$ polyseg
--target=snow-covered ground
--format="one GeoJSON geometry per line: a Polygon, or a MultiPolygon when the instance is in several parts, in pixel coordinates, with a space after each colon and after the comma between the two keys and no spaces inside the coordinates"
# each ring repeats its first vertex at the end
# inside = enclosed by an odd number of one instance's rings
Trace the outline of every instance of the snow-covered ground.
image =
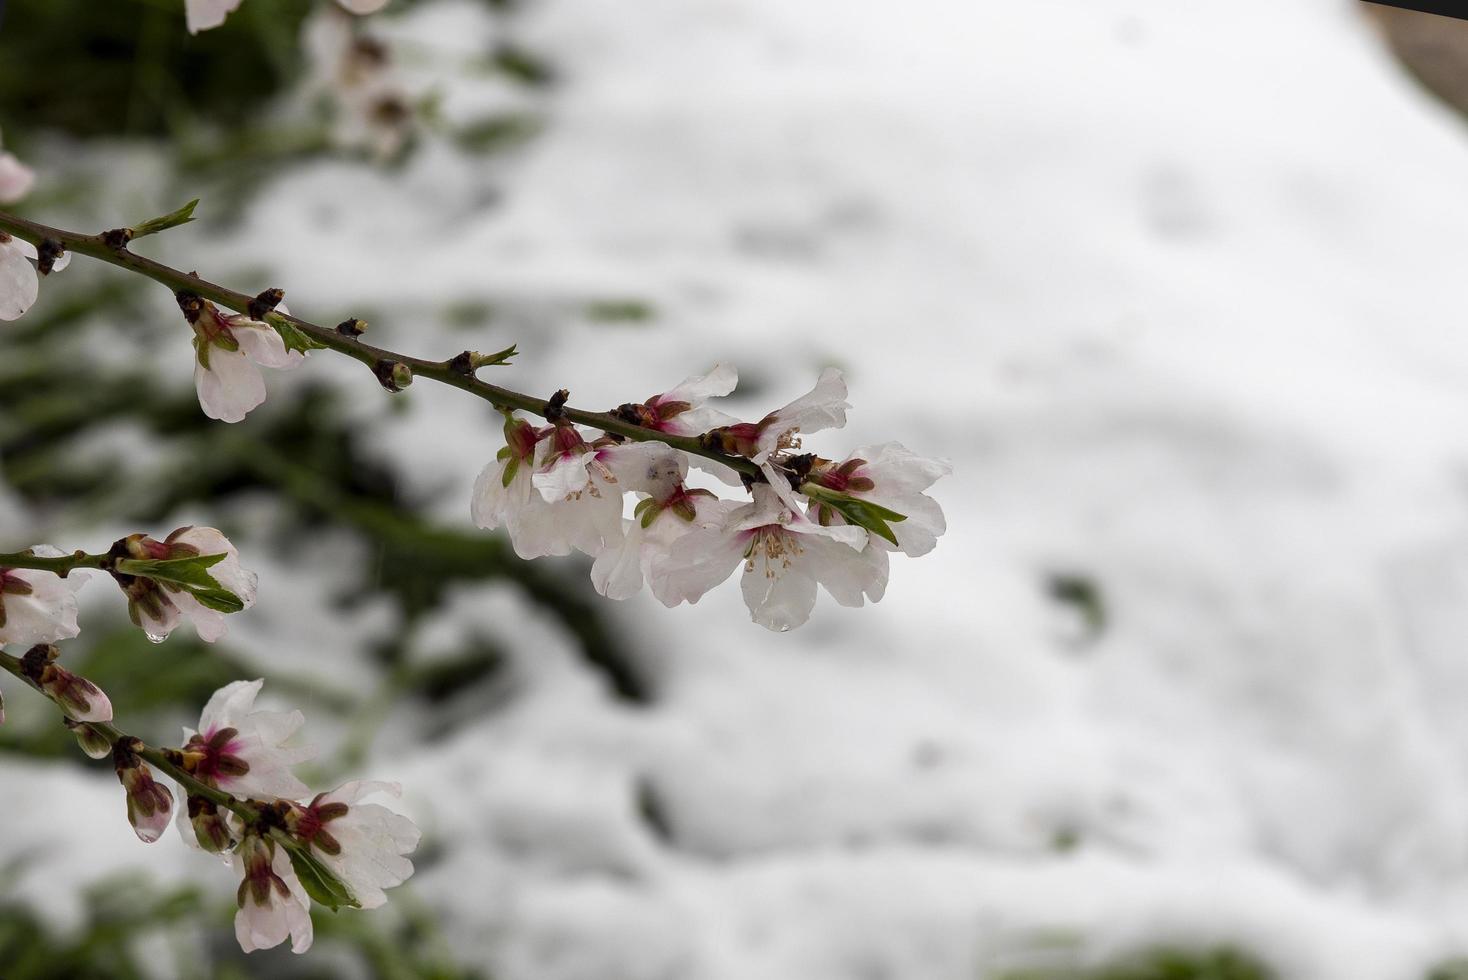
{"type": "MultiPolygon", "coordinates": [[[[373,764],[406,783],[411,808],[448,855],[413,881],[461,957],[511,980],[977,978],[1066,944],[1086,959],[1153,942],[1237,944],[1301,980],[1417,980],[1430,963],[1468,948],[1468,377],[1461,311],[1468,306],[1468,131],[1409,82],[1346,0],[1189,5],[1163,0],[984,1],[656,0],[621,5],[554,0],[519,17],[522,34],[560,70],[544,133],[503,165],[430,147],[399,174],[333,162],[296,170],[270,189],[226,241],[167,243],[203,271],[271,267],[301,312],[371,306],[374,333],[390,346],[447,355],[466,343],[432,311],[475,298],[501,309],[480,348],[520,344],[513,385],[599,407],[646,396],[722,359],[740,365],[748,391],[733,406],[751,419],[807,389],[822,364],[846,368],[854,407],[848,429],[812,441],[830,455],[890,437],[955,464],[937,490],[951,529],[931,557],[896,561],[886,600],[857,612],[823,601],[809,626],[781,636],[749,624],[735,587],[671,612],[644,596],[620,610],[659,692],[650,708],[618,703],[554,630],[531,621],[513,596],[465,589],[431,639],[446,646],[478,629],[521,637],[518,699],[442,742],[385,749],[373,764]],[[1098,633],[1047,591],[1054,574],[1093,581],[1105,614],[1098,633]],[[649,303],[652,323],[598,324],[576,312],[605,299],[649,303]]],[[[403,415],[381,416],[381,392],[361,392],[379,444],[440,499],[439,516],[467,528],[469,485],[498,445],[484,407],[424,383],[403,415]]],[[[383,27],[429,52],[479,44],[499,29],[478,4],[446,0],[383,27]]],[[[446,72],[444,112],[465,120],[505,99],[485,81],[446,72]]],[[[291,606],[291,571],[263,580],[255,635],[290,642],[268,609],[291,606]]],[[[359,366],[319,358],[312,368],[361,382],[359,366]]],[[[5,769],[5,794],[30,776],[5,769]]]]}

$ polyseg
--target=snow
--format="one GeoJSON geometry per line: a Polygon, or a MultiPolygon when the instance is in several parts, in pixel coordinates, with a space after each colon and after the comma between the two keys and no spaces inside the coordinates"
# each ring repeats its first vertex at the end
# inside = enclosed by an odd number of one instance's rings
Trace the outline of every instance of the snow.
{"type": "MultiPolygon", "coordinates": [[[[643,595],[618,611],[657,687],[651,707],[619,704],[522,603],[491,588],[462,592],[418,644],[425,654],[487,629],[514,645],[515,695],[506,706],[424,746],[392,717],[371,764],[407,786],[408,806],[447,855],[413,880],[460,956],[506,978],[965,978],[1042,956],[1057,934],[1088,960],[1154,942],[1238,944],[1292,978],[1406,980],[1468,946],[1468,658],[1468,532],[1463,495],[1468,446],[1468,349],[1460,341],[1468,219],[1463,123],[1416,90],[1348,3],[1188,5],[1152,0],[1011,3],[662,0],[616,5],[554,0],[515,20],[560,73],[543,134],[495,166],[432,146],[399,174],[336,161],[303,166],[271,186],[227,237],[156,244],[217,276],[267,264],[305,315],[374,309],[373,338],[426,355],[518,343],[524,354],[494,378],[595,408],[643,397],[727,359],[745,380],[730,409],[752,419],[806,390],[825,363],[847,369],[853,406],[848,429],[812,440],[826,455],[891,438],[956,465],[935,490],[951,526],[934,555],[894,563],[885,601],[857,612],[822,601],[810,625],[783,637],[751,625],[733,586],[672,612],[643,595]],[[1105,630],[1088,642],[1044,590],[1057,571],[1092,578],[1106,606],[1105,630]],[[471,340],[433,315],[458,300],[486,300],[503,312],[471,340]],[[652,324],[593,324],[584,307],[611,297],[650,302],[652,324]],[[661,831],[639,815],[639,795],[656,805],[661,831]]],[[[424,383],[390,417],[358,367],[315,356],[307,369],[357,384],[376,445],[436,498],[435,515],[468,529],[468,490],[499,434],[484,407],[424,383]]],[[[260,620],[237,630],[267,666],[333,646],[317,572],[261,562],[260,620]]],[[[477,3],[446,0],[381,26],[448,58],[441,78],[456,119],[514,104],[503,90],[459,70],[473,45],[501,28],[477,3]]],[[[376,608],[337,635],[354,649],[392,618],[376,608]]],[[[426,55],[408,73],[434,77],[426,55]]]]}

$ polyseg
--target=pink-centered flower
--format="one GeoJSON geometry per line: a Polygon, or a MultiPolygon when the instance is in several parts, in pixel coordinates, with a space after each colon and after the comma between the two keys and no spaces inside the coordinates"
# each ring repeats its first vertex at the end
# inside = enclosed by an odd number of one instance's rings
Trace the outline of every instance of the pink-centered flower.
{"type": "Polygon", "coordinates": [[[621,413],[631,421],[650,429],[679,436],[696,436],[716,427],[737,424],[735,419],[705,404],[710,398],[729,395],[737,385],[737,372],[732,366],[717,364],[705,375],[689,377],[669,391],[649,398],[645,403],[625,406],[621,413]]]}
{"type": "Polygon", "coordinates": [[[547,438],[531,481],[537,494],[510,528],[515,549],[523,557],[569,554],[572,548],[594,557],[619,540],[622,532],[623,493],[646,489],[668,479],[669,467],[677,469],[666,446],[654,443],[600,441],[588,444],[573,425],[557,425],[547,438]]]}
{"type": "MultiPolygon", "coordinates": [[[[155,642],[161,642],[185,620],[191,622],[201,639],[213,643],[227,633],[226,614],[203,604],[185,589],[174,584],[141,577],[121,576],[120,580],[129,599],[129,613],[134,622],[155,642]]],[[[257,575],[241,566],[237,549],[219,530],[210,527],[186,526],[172,532],[162,542],[139,534],[126,539],[130,558],[164,560],[221,554],[226,556],[205,570],[222,588],[236,596],[247,610],[255,603],[257,592],[257,575]]]]}
{"type": "MultiPolygon", "coordinates": [[[[192,34],[217,27],[223,24],[228,15],[238,9],[243,0],[185,0],[185,12],[188,31],[192,34]]],[[[389,0],[337,0],[341,7],[355,14],[363,15],[375,12],[385,7],[389,0]]]]}
{"type": "MultiPolygon", "coordinates": [[[[74,637],[79,633],[76,591],[85,582],[85,573],[73,572],[65,579],[43,570],[0,567],[0,646],[11,644],[28,645],[53,642],[74,637]]],[[[29,550],[38,557],[59,557],[63,553],[54,547],[42,545],[29,550]]]]}
{"type": "MultiPolygon", "coordinates": [[[[506,444],[498,453],[496,462],[486,465],[477,479],[471,500],[471,517],[476,526],[488,530],[504,526],[509,529],[512,541],[516,541],[516,527],[521,516],[538,496],[532,483],[538,445],[550,430],[537,428],[524,420],[507,414],[504,429],[506,444]]],[[[520,557],[537,557],[523,553],[520,557]]]]}
{"type": "MultiPolygon", "coordinates": [[[[946,530],[946,521],[940,505],[924,491],[940,478],[953,472],[948,461],[917,456],[896,441],[860,448],[843,462],[821,461],[806,479],[823,487],[865,500],[905,516],[905,520],[889,524],[897,540],[896,549],[912,557],[924,556],[936,546],[937,540],[946,530]]],[[[821,524],[841,523],[843,519],[830,508],[816,503],[812,513],[821,524]]],[[[872,544],[881,548],[893,548],[889,542],[877,535],[872,535],[872,544]]]]}
{"type": "Polygon", "coordinates": [[[301,711],[280,712],[258,711],[253,707],[264,681],[236,681],[216,691],[202,712],[198,730],[185,729],[184,766],[196,779],[243,799],[297,799],[308,795],[308,788],[291,771],[293,766],[314,756],[312,749],[285,745],[305,721],[301,711]]]}
{"type": "Polygon", "coordinates": [[[770,486],[756,485],[752,491],[754,500],[731,511],[720,526],[697,529],[674,540],[666,555],[653,560],[650,582],[653,593],[669,607],[685,601],[693,603],[725,579],[743,562],[742,592],[755,623],[782,632],[805,623],[814,607],[818,582],[843,606],[861,606],[866,598],[877,602],[886,590],[887,553],[869,547],[865,529],[849,526],[823,526],[785,503],[770,486]]]}
{"type": "Polygon", "coordinates": [[[275,947],[290,937],[292,951],[298,954],[306,952],[313,943],[314,933],[309,911],[310,899],[297,877],[286,850],[274,841],[256,834],[248,834],[233,854],[232,864],[242,880],[237,893],[238,910],[235,919],[236,937],[244,953],[275,947]]]}
{"type": "MultiPolygon", "coordinates": [[[[208,417],[227,422],[238,422],[265,400],[266,390],[260,367],[287,370],[299,366],[305,359],[300,351],[288,349],[280,333],[269,324],[252,320],[245,314],[223,315],[212,302],[189,294],[180,294],[179,304],[195,333],[194,345],[196,354],[195,383],[201,408],[208,417]]],[[[283,304],[276,308],[283,313],[288,312],[283,304]]]]}
{"type": "Polygon", "coordinates": [[[624,532],[622,538],[604,550],[594,561],[591,571],[593,585],[599,593],[611,599],[625,600],[639,592],[656,562],[665,556],[675,541],[696,529],[720,527],[731,510],[739,505],[735,501],[722,500],[707,490],[686,488],[680,479],[669,492],[648,496],[638,504],[632,520],[624,520],[624,532]]]}
{"type": "Polygon", "coordinates": [[[300,841],[310,846],[364,909],[377,908],[387,901],[383,890],[402,884],[415,870],[406,856],[416,848],[422,833],[408,818],[376,803],[361,803],[361,798],[382,792],[394,797],[401,796],[401,786],[392,782],[354,781],[316,797],[308,804],[293,804],[286,818],[287,828],[300,841]]]}

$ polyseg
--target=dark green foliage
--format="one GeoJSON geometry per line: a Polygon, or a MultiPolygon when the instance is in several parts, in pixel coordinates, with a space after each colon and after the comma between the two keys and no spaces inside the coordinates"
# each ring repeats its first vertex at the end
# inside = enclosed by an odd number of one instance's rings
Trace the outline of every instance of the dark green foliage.
{"type": "Polygon", "coordinates": [[[1095,967],[1024,968],[992,974],[991,980],[1278,980],[1278,975],[1260,959],[1245,951],[1228,946],[1199,950],[1170,947],[1159,947],[1124,957],[1113,962],[1095,967]]]}

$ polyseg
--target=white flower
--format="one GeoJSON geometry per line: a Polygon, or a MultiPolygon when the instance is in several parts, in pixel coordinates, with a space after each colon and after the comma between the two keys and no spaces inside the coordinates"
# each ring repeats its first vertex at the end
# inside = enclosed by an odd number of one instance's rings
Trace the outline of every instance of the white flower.
{"type": "Polygon", "coordinates": [[[675,435],[695,436],[716,427],[735,424],[737,420],[704,404],[709,398],[728,395],[737,386],[737,371],[731,366],[717,363],[707,374],[688,378],[669,391],[649,398],[644,404],[628,406],[638,423],[644,427],[675,435]]]}
{"type": "MultiPolygon", "coordinates": [[[[36,248],[30,243],[0,231],[0,320],[7,321],[18,319],[35,303],[39,291],[39,274],[36,267],[38,256],[36,248]]],[[[51,272],[61,271],[69,264],[71,253],[63,252],[54,262],[51,272]]]]}
{"type": "Polygon", "coordinates": [[[707,491],[693,490],[678,500],[668,503],[653,502],[655,509],[648,525],[637,519],[624,521],[624,537],[596,558],[591,571],[593,585],[599,593],[611,599],[624,600],[639,592],[656,562],[666,556],[675,541],[698,528],[715,528],[722,525],[731,509],[738,506],[736,502],[719,499],[707,491]]]}
{"type": "MultiPolygon", "coordinates": [[[[188,30],[192,34],[217,27],[223,24],[227,16],[238,8],[243,0],[185,0],[185,11],[188,30]]],[[[337,0],[344,9],[356,14],[368,14],[384,8],[389,0],[337,0]]]]}
{"type": "MultiPolygon", "coordinates": [[[[215,642],[227,632],[225,613],[206,606],[186,590],[175,585],[140,577],[123,586],[129,598],[129,612],[134,622],[155,642],[162,642],[185,618],[192,622],[200,638],[207,642],[215,642]]],[[[174,531],[162,542],[140,535],[127,538],[129,552],[133,558],[164,560],[221,554],[226,557],[205,569],[222,587],[236,596],[246,609],[254,605],[257,593],[257,576],[240,565],[238,551],[220,531],[209,527],[185,526],[174,531]]]]}
{"type": "Polygon", "coordinates": [[[234,853],[232,863],[242,880],[236,897],[239,907],[235,920],[236,937],[243,951],[272,948],[290,938],[292,951],[298,954],[306,952],[312,945],[314,934],[309,912],[310,900],[296,875],[285,849],[257,834],[251,834],[244,839],[234,853]]]}
{"type": "Polygon", "coordinates": [[[742,561],[745,566],[741,589],[754,621],[770,629],[784,631],[806,622],[813,607],[818,582],[843,606],[861,606],[865,597],[877,602],[884,595],[887,576],[887,553],[867,546],[867,531],[847,525],[824,527],[785,503],[772,488],[759,484],[753,488],[754,501],[730,511],[721,526],[694,530],[673,542],[666,555],[653,559],[650,581],[653,593],[669,607],[684,601],[692,603],[727,578],[742,561]]]}
{"type": "Polygon", "coordinates": [[[28,194],[35,181],[35,172],[20,162],[14,155],[8,152],[0,152],[0,204],[9,204],[20,200],[28,194]]]}
{"type": "MultiPolygon", "coordinates": [[[[266,392],[259,366],[285,370],[294,368],[305,360],[301,351],[288,350],[279,332],[269,324],[252,320],[244,314],[223,316],[212,302],[190,295],[181,295],[180,305],[194,330],[196,355],[195,384],[201,407],[207,416],[226,422],[238,422],[265,400],[266,392]]],[[[283,313],[289,312],[282,303],[276,309],[283,313]]]]}
{"type": "Polygon", "coordinates": [[[314,798],[309,805],[294,805],[286,823],[295,838],[310,846],[365,910],[385,904],[384,890],[400,884],[413,874],[413,864],[405,857],[415,849],[422,835],[418,828],[406,817],[376,803],[359,803],[362,797],[384,792],[396,797],[402,795],[399,784],[370,781],[354,781],[314,798]]]}
{"type": "MultiPolygon", "coordinates": [[[[184,760],[186,769],[198,780],[242,798],[302,798],[310,791],[291,771],[291,767],[315,755],[310,748],[288,747],[284,745],[305,721],[301,711],[276,712],[256,711],[253,706],[264,681],[236,681],[216,691],[202,712],[197,732],[185,728],[184,760]]],[[[187,820],[186,811],[181,811],[181,819],[187,820]]]]}
{"type": "MultiPolygon", "coordinates": [[[[913,557],[925,555],[936,546],[937,540],[946,530],[946,521],[938,502],[923,492],[938,479],[951,473],[953,468],[947,461],[918,457],[896,441],[860,448],[842,463],[826,462],[811,471],[808,481],[905,515],[905,520],[889,524],[897,540],[896,548],[913,557]]],[[[812,507],[818,521],[826,525],[843,519],[830,508],[817,503],[812,507]]],[[[874,534],[872,544],[891,549],[891,543],[874,534]]]]}
{"type": "MultiPolygon", "coordinates": [[[[74,578],[63,579],[52,572],[30,569],[9,569],[0,567],[0,644],[32,645],[40,643],[50,643],[77,636],[79,632],[75,592],[84,581],[83,575],[73,572],[74,578]]],[[[63,553],[47,545],[30,549],[33,554],[42,557],[58,557],[63,553]]]]}
{"type": "Polygon", "coordinates": [[[487,465],[477,478],[471,501],[471,517],[476,526],[490,531],[504,525],[510,528],[512,542],[515,538],[515,527],[521,515],[539,495],[534,489],[532,482],[537,446],[549,431],[538,429],[524,420],[507,414],[504,429],[506,446],[498,452],[497,461],[487,465]]]}
{"type": "Polygon", "coordinates": [[[594,557],[619,540],[622,534],[622,492],[647,488],[667,478],[667,466],[677,469],[677,462],[668,463],[669,449],[657,443],[587,443],[572,425],[558,425],[550,436],[531,481],[541,500],[533,499],[510,530],[516,551],[523,557],[569,554],[572,548],[594,557]]]}

